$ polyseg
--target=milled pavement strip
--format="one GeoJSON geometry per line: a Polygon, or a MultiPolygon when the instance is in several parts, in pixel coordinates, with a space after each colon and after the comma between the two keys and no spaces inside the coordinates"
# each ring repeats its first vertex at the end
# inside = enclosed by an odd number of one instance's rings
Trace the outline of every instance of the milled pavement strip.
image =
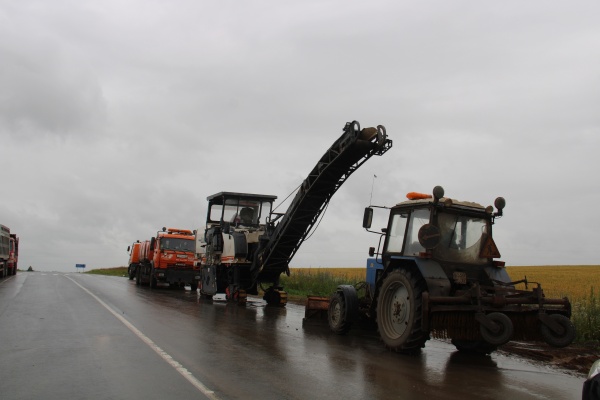
{"type": "Polygon", "coordinates": [[[70,277],[65,275],[70,280],[91,296],[112,314],[117,318],[137,336],[151,348],[164,360],[170,365],[181,375],[197,388],[200,392],[210,399],[215,400],[219,400],[219,397],[215,395],[213,391],[209,389],[190,372],[178,362],[172,358],[169,354],[164,351],[132,324],[112,309],[104,302],[101,299],[70,277]]]}

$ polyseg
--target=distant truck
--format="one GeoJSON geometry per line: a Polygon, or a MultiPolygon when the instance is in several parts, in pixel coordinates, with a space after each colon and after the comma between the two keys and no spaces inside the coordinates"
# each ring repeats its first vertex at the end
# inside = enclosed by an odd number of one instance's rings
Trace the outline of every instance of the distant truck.
{"type": "Polygon", "coordinates": [[[130,255],[128,265],[128,272],[129,280],[133,280],[136,277],[138,268],[140,264],[142,244],[139,240],[128,246],[127,250],[130,255]]]}
{"type": "Polygon", "coordinates": [[[200,275],[200,270],[196,262],[195,246],[196,244],[195,233],[190,230],[173,228],[163,228],[157,235],[150,240],[140,244],[139,262],[136,273],[136,285],[148,285],[152,288],[156,288],[159,283],[165,283],[172,287],[184,287],[189,284],[192,291],[197,291],[200,275]]]}
{"type": "Polygon", "coordinates": [[[15,275],[17,271],[18,265],[19,239],[16,234],[11,234],[9,228],[3,225],[0,225],[0,279],[10,275],[15,275]]]}

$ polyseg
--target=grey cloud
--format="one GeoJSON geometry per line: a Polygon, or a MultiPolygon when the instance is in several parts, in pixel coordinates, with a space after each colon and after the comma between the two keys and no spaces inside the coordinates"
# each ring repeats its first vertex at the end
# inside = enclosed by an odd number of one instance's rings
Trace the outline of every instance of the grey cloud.
{"type": "MultiPolygon", "coordinates": [[[[292,266],[362,266],[368,247],[377,244],[378,237],[361,230],[362,209],[369,203],[374,174],[373,204],[390,206],[402,200],[408,191],[430,192],[434,185],[443,185],[449,196],[490,205],[499,194],[507,198],[506,214],[495,227],[499,249],[509,264],[598,263],[587,227],[598,225],[597,216],[569,211],[570,216],[558,216],[567,204],[579,210],[597,201],[600,190],[587,176],[600,167],[596,152],[600,135],[599,98],[597,3],[583,1],[574,3],[522,2],[483,3],[438,1],[434,3],[285,1],[149,3],[145,2],[51,3],[23,1],[0,3],[0,160],[12,169],[5,182],[13,191],[0,199],[0,221],[22,235],[23,263],[50,269],[70,268],[77,261],[96,267],[123,265],[127,261],[126,246],[135,240],[147,239],[163,226],[198,228],[204,223],[207,196],[222,190],[275,194],[281,202],[304,178],[332,142],[338,137],[345,122],[356,119],[364,126],[385,125],[395,145],[384,157],[371,159],[338,190],[318,230],[296,255],[292,266]]],[[[378,228],[386,218],[377,215],[378,228]]]]}

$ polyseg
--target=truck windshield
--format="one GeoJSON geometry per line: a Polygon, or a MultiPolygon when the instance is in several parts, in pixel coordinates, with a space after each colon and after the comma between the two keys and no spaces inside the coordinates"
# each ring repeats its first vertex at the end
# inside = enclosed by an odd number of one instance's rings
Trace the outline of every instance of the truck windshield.
{"type": "Polygon", "coordinates": [[[433,257],[448,261],[477,264],[482,264],[488,260],[479,256],[482,242],[488,233],[489,229],[487,220],[475,217],[456,214],[439,212],[437,216],[441,234],[441,239],[438,245],[433,251],[433,257]]]}
{"type": "Polygon", "coordinates": [[[195,240],[191,239],[171,238],[165,238],[161,240],[160,245],[160,249],[163,250],[183,251],[188,252],[195,252],[195,240]]]}

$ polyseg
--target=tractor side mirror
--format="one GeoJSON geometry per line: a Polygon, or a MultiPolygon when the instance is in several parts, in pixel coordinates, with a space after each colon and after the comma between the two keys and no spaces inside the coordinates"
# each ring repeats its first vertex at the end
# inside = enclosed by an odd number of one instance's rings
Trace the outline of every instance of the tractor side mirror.
{"type": "Polygon", "coordinates": [[[363,228],[368,229],[370,228],[372,224],[373,214],[373,208],[369,207],[366,207],[364,212],[363,221],[363,228]]]}
{"type": "Polygon", "coordinates": [[[368,253],[370,257],[373,257],[375,253],[375,248],[373,247],[369,247],[369,253],[368,253]]]}
{"type": "Polygon", "coordinates": [[[131,247],[132,246],[128,246],[127,248],[127,252],[129,252],[131,247]]]}

